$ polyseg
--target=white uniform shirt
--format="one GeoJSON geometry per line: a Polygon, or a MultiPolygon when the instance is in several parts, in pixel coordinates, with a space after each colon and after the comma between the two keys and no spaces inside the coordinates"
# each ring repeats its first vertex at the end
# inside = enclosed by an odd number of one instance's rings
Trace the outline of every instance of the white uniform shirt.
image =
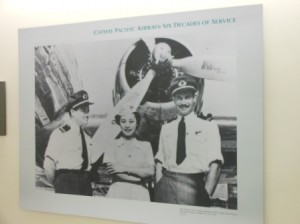
{"type": "Polygon", "coordinates": [[[223,163],[223,157],[221,153],[221,141],[218,126],[212,121],[207,121],[199,118],[193,113],[185,117],[186,131],[186,157],[183,162],[178,166],[176,162],[178,129],[178,124],[181,119],[180,115],[176,120],[164,125],[163,126],[160,135],[159,148],[155,158],[161,162],[164,168],[172,172],[187,173],[195,173],[208,172],[210,163],[217,160],[223,163]]]}
{"type": "MultiPolygon", "coordinates": [[[[56,165],[56,170],[63,169],[72,169],[79,170],[81,169],[83,160],[82,155],[82,143],[80,131],[80,127],[74,122],[70,122],[67,127],[65,126],[54,130],[50,137],[47,148],[45,153],[45,157],[48,157],[54,161],[56,165]]],[[[85,138],[88,154],[89,163],[87,170],[90,170],[91,166],[90,167],[91,149],[91,139],[84,131],[85,138]]]]}

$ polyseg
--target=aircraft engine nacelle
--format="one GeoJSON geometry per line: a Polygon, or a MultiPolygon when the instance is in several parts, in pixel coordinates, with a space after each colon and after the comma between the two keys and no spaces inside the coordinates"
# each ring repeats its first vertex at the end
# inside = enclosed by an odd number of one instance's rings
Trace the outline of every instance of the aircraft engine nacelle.
{"type": "MultiPolygon", "coordinates": [[[[175,60],[191,56],[194,54],[183,44],[176,40],[168,38],[155,38],[150,40],[145,40],[141,39],[134,43],[125,53],[121,60],[117,74],[115,85],[115,89],[113,93],[113,101],[115,106],[121,98],[138,82],[143,79],[149,68],[149,64],[151,57],[151,53],[155,45],[162,42],[166,43],[170,46],[172,51],[171,53],[175,60]]],[[[175,68],[172,68],[157,74],[155,78],[152,81],[140,107],[139,110],[143,115],[156,121],[166,121],[174,119],[176,116],[175,106],[167,92],[171,79],[176,76],[180,75],[181,71],[175,68]]],[[[199,79],[200,92],[199,93],[199,101],[196,109],[196,113],[200,114],[202,103],[202,99],[204,84],[204,79],[199,79]]]]}
{"type": "MultiPolygon", "coordinates": [[[[117,74],[115,84],[115,88],[113,92],[113,102],[115,106],[118,103],[120,99],[126,95],[134,85],[144,78],[150,67],[151,54],[156,44],[164,42],[168,44],[171,48],[171,53],[174,59],[179,59],[191,56],[194,54],[183,44],[177,40],[169,38],[153,38],[151,39],[141,39],[135,42],[124,54],[121,60],[117,74]]],[[[142,121],[137,133],[149,140],[157,139],[162,123],[175,119],[177,115],[174,103],[173,102],[167,91],[173,77],[181,75],[180,69],[170,67],[156,74],[149,87],[138,110],[142,117],[142,121]],[[155,135],[152,138],[151,135],[155,135]]],[[[204,79],[198,79],[199,83],[199,98],[196,108],[196,113],[200,115],[202,104],[202,98],[204,86],[204,79]]]]}

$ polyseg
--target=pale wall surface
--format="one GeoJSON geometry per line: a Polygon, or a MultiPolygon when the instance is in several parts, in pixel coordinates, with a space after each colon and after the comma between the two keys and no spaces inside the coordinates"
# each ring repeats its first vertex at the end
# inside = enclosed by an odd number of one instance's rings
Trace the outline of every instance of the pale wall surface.
{"type": "Polygon", "coordinates": [[[108,224],[121,222],[110,221],[98,219],[24,211],[19,208],[19,159],[19,109],[18,46],[18,29],[31,27],[62,24],[117,18],[167,13],[254,4],[264,4],[264,41],[265,63],[265,105],[264,109],[265,121],[265,224],[300,224],[300,196],[299,192],[300,186],[300,151],[299,124],[300,105],[299,101],[300,93],[299,85],[300,81],[300,30],[299,26],[300,16],[300,2],[296,0],[268,0],[262,1],[248,0],[213,0],[209,1],[189,0],[183,0],[122,1],[112,0],[108,1],[92,0],[88,1],[70,0],[0,0],[0,80],[7,81],[7,137],[0,136],[0,224],[7,224],[62,224],[103,223],[108,224]]]}

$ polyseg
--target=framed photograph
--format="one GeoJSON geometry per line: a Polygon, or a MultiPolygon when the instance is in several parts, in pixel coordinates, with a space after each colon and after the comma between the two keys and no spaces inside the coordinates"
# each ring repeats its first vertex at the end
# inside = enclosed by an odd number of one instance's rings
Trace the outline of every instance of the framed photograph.
{"type": "Polygon", "coordinates": [[[263,64],[262,5],[249,6],[129,18],[19,30],[20,102],[21,115],[20,152],[20,206],[25,209],[144,223],[244,223],[263,223],[263,64]]]}

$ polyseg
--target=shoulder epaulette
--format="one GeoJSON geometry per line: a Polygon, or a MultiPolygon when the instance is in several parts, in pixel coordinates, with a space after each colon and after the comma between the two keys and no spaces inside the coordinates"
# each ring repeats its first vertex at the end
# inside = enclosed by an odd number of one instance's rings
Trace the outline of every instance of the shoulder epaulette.
{"type": "Polygon", "coordinates": [[[197,117],[204,120],[211,121],[214,119],[212,114],[210,113],[205,116],[202,112],[201,113],[197,115],[197,117]]]}
{"type": "Polygon", "coordinates": [[[66,124],[66,125],[63,126],[58,129],[63,133],[64,133],[70,130],[72,128],[70,126],[66,124]]]}

